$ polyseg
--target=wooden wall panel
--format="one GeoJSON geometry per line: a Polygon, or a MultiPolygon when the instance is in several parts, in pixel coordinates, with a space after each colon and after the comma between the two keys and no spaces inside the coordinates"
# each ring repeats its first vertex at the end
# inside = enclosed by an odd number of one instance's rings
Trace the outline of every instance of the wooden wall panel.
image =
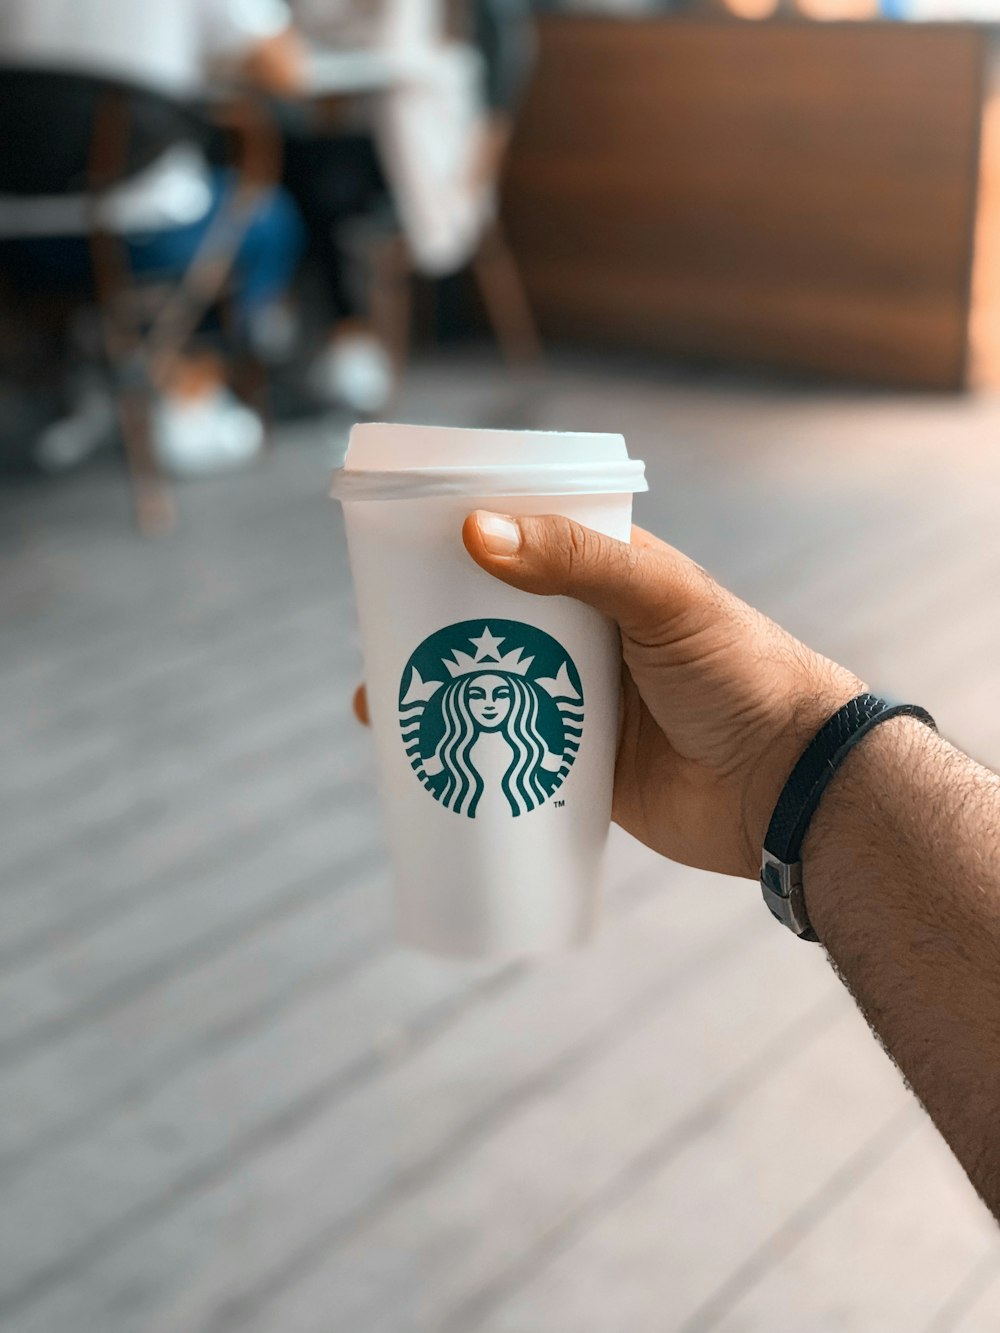
{"type": "Polygon", "coordinates": [[[506,219],[542,327],[551,333],[802,368],[873,380],[951,387],[964,382],[966,360],[970,262],[975,205],[984,36],[971,26],[833,25],[550,17],[541,23],[541,63],[514,142],[505,192],[506,219]]]}

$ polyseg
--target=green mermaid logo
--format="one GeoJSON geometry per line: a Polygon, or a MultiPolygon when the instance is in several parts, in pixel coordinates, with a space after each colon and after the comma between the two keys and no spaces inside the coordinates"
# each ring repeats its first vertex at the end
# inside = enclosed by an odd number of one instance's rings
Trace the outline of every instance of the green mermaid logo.
{"type": "Polygon", "coordinates": [[[400,724],[405,752],[420,782],[444,807],[473,819],[491,804],[515,818],[538,808],[562,785],[576,757],[582,740],[584,716],[582,685],[575,664],[554,637],[521,622],[494,619],[461,622],[430,635],[414,652],[403,671],[399,699],[400,724]]]}

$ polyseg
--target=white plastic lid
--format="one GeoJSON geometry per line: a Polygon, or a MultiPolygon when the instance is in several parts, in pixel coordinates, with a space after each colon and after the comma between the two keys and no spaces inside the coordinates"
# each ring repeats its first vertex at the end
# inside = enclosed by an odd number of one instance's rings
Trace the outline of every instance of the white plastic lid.
{"type": "Polygon", "coordinates": [[[333,473],[331,496],[343,502],[418,499],[450,496],[608,494],[633,493],[648,490],[643,462],[629,459],[622,435],[567,432],[481,430],[365,422],[352,429],[344,466],[333,473]]]}

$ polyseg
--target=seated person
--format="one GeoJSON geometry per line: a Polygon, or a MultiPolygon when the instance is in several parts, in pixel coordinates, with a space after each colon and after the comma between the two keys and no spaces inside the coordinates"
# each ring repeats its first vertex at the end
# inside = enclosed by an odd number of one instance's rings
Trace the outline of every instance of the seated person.
{"type": "MultiPolygon", "coordinates": [[[[301,82],[300,51],[283,0],[20,0],[5,0],[0,10],[0,61],[23,65],[104,74],[184,99],[204,92],[214,74],[252,81],[270,91],[283,94],[301,82]]],[[[193,142],[168,149],[153,165],[110,193],[103,221],[126,238],[132,270],[180,275],[188,266],[225,200],[230,183],[226,173],[212,168],[193,142]]],[[[162,466],[176,474],[193,475],[238,466],[255,457],[263,443],[263,423],[226,387],[224,367],[216,354],[191,350],[180,358],[161,391],[154,413],[154,448],[162,466]]],[[[288,195],[273,189],[256,200],[235,257],[236,305],[243,330],[251,339],[272,321],[294,272],[301,251],[301,223],[288,195]]],[[[19,238],[4,249],[44,284],[85,285],[90,274],[85,201],[79,197],[35,199],[0,197],[0,236],[19,238]]]]}
{"type": "Polygon", "coordinates": [[[327,300],[335,319],[326,349],[312,368],[312,384],[321,395],[344,400],[360,412],[376,412],[392,390],[392,367],[370,324],[364,280],[350,260],[346,239],[354,220],[397,214],[415,270],[432,277],[455,273],[471,258],[495,201],[495,189],[517,102],[534,52],[529,0],[472,0],[462,6],[452,41],[443,0],[292,0],[297,26],[321,47],[374,49],[405,62],[409,75],[375,96],[371,130],[355,126],[340,133],[292,132],[286,141],[285,182],[306,220],[310,252],[325,280],[327,300]]]}

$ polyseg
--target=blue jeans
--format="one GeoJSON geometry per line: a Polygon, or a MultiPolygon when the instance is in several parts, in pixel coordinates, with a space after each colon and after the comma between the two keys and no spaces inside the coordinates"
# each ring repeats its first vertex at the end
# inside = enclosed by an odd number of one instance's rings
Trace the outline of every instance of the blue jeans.
{"type": "MultiPolygon", "coordinates": [[[[256,311],[274,302],[288,289],[305,246],[305,231],[292,198],[280,186],[265,193],[256,203],[239,242],[234,261],[236,306],[244,322],[256,311]]],[[[157,274],[176,279],[190,266],[195,254],[234,187],[232,173],[219,170],[212,173],[212,204],[206,216],[189,225],[125,236],[131,268],[138,274],[157,274]]],[[[59,286],[81,287],[89,283],[91,270],[89,248],[85,236],[24,238],[16,243],[17,250],[42,279],[59,286]]]]}

